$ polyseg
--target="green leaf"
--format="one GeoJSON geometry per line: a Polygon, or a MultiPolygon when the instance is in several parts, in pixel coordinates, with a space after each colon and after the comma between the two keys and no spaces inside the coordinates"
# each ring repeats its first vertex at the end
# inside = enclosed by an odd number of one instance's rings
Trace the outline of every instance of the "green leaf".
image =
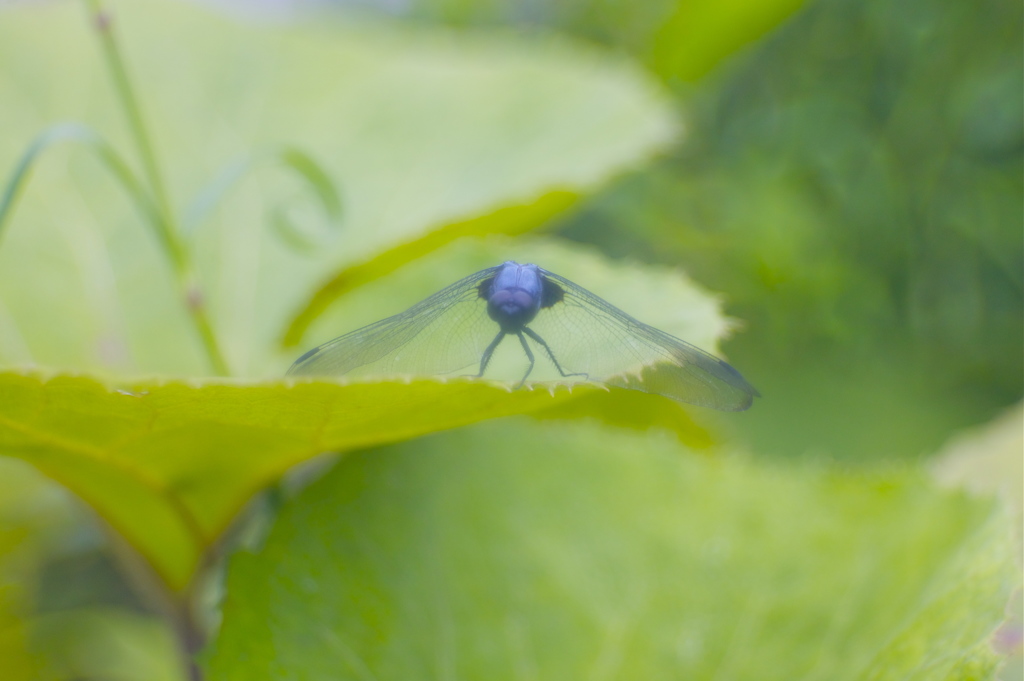
{"type": "Polygon", "coordinates": [[[661,436],[638,436],[596,426],[540,426],[520,421],[478,427],[348,457],[286,506],[260,552],[231,559],[222,631],[207,659],[211,674],[217,679],[584,679],[850,679],[897,678],[991,678],[997,660],[986,646],[1016,576],[1007,516],[991,503],[939,492],[913,471],[870,475],[842,474],[808,466],[763,465],[741,458],[695,459],[661,436]]]}
{"type": "MultiPolygon", "coordinates": [[[[0,453],[27,461],[83,498],[137,549],[173,589],[186,587],[207,549],[216,542],[244,503],[292,466],[328,451],[342,451],[405,439],[490,418],[556,407],[572,397],[566,389],[509,391],[503,384],[469,380],[374,383],[293,382],[192,384],[177,382],[142,381],[113,387],[85,377],[0,373],[0,453]]],[[[577,386],[571,394],[593,393],[613,401],[620,392],[608,393],[589,386],[577,386]]]]}
{"type": "Polygon", "coordinates": [[[660,28],[654,38],[648,60],[653,70],[669,80],[694,81],[705,75],[722,61],[777,26],[802,6],[805,0],[680,0],[670,18],[660,28]]]}
{"type": "Polygon", "coordinates": [[[115,679],[119,681],[180,681],[188,677],[171,631],[167,624],[152,616],[135,612],[110,608],[81,608],[40,617],[34,628],[34,638],[45,645],[47,668],[53,679],[115,679]]]}

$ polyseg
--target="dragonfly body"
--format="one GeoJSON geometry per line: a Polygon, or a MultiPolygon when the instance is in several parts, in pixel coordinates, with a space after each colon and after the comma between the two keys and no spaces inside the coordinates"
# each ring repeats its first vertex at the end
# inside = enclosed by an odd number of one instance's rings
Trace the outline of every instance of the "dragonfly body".
{"type": "Polygon", "coordinates": [[[660,394],[683,402],[731,411],[747,409],[758,392],[730,365],[677,338],[646,325],[574,283],[537,266],[509,261],[468,276],[399,314],[340,337],[311,350],[298,359],[288,373],[294,375],[411,375],[450,374],[474,365],[480,378],[486,373],[496,349],[507,336],[516,336],[529,363],[519,382],[520,387],[534,370],[535,356],[531,346],[541,349],[563,378],[600,381],[606,384],[660,394]]]}
{"type": "Polygon", "coordinates": [[[541,308],[551,307],[563,300],[564,292],[559,286],[545,276],[540,268],[532,264],[520,264],[513,261],[507,261],[497,269],[494,276],[481,282],[478,288],[479,296],[486,300],[488,316],[499,325],[499,331],[482,355],[478,377],[482,377],[495,350],[507,334],[517,336],[529,361],[529,366],[519,384],[521,386],[533,371],[535,359],[526,336],[541,345],[562,377],[587,376],[582,373],[567,373],[562,368],[551,349],[541,336],[527,326],[536,316],[541,308]]]}

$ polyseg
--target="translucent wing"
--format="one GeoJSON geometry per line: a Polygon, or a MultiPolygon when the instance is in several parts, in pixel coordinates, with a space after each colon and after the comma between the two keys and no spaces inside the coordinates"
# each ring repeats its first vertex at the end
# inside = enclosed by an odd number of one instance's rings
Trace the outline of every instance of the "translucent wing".
{"type": "MultiPolygon", "coordinates": [[[[670,397],[679,401],[732,412],[748,408],[759,393],[729,364],[679,339],[636,320],[604,300],[564,278],[544,270],[539,270],[544,280],[542,309],[523,328],[506,330],[514,354],[519,344],[533,346],[533,353],[552,360],[551,364],[568,380],[591,380],[670,397]]],[[[482,270],[446,288],[397,315],[339,337],[301,356],[288,373],[295,375],[384,375],[476,374],[483,358],[489,360],[498,342],[499,324],[490,318],[479,286],[506,266],[520,267],[514,262],[482,270]]],[[[535,367],[532,357],[523,376],[524,381],[535,367]]],[[[525,365],[529,350],[513,357],[525,365]]],[[[498,373],[493,364],[488,364],[487,376],[498,373]]]]}
{"type": "Polygon", "coordinates": [[[486,347],[494,339],[498,326],[488,318],[486,301],[479,296],[478,287],[481,282],[494,274],[498,267],[479,271],[445,288],[401,313],[334,339],[310,351],[297,360],[289,371],[290,375],[343,375],[352,376],[414,374],[420,375],[447,374],[478,365],[486,347]]]}
{"type": "Polygon", "coordinates": [[[584,374],[591,380],[662,395],[687,403],[728,411],[746,410],[759,394],[732,366],[688,343],[640,322],[599,297],[564,278],[542,269],[543,276],[563,290],[562,300],[543,310],[528,326],[545,341],[552,354],[566,374],[584,374]]]}

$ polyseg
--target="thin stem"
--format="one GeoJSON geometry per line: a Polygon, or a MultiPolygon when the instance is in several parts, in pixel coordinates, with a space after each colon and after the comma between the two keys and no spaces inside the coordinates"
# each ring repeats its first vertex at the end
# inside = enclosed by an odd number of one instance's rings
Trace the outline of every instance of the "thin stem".
{"type": "Polygon", "coordinates": [[[188,310],[204,347],[212,369],[217,375],[226,375],[230,373],[214,332],[203,297],[197,282],[189,252],[180,236],[180,230],[165,187],[151,140],[123,58],[113,32],[111,15],[100,0],[83,0],[103,47],[104,56],[139,153],[147,183],[160,218],[154,222],[167,255],[171,262],[188,310]]]}
{"type": "Polygon", "coordinates": [[[203,681],[203,673],[196,656],[201,652],[206,638],[202,624],[195,615],[195,587],[199,583],[197,574],[184,590],[173,590],[158,574],[154,567],[121,535],[109,525],[105,525],[111,548],[122,575],[143,601],[161,615],[175,636],[182,669],[188,681],[203,681]]]}
{"type": "Polygon", "coordinates": [[[205,348],[212,367],[218,375],[226,376],[230,374],[225,358],[222,354],[200,290],[195,284],[186,284],[186,296],[187,304],[195,325],[205,348]]]}
{"type": "Polygon", "coordinates": [[[206,638],[197,622],[187,599],[183,599],[179,602],[180,610],[173,619],[187,677],[191,681],[203,681],[203,676],[202,670],[196,659],[197,655],[201,652],[206,638]]]}
{"type": "MultiPolygon", "coordinates": [[[[103,8],[101,0],[85,0],[87,8],[92,16],[93,24],[99,36],[106,62],[114,81],[115,86],[140,155],[145,175],[159,210],[173,222],[173,212],[156,158],[151,139],[123,59],[113,31],[111,14],[103,8]]],[[[177,238],[171,237],[170,242],[178,242],[174,256],[176,260],[184,260],[184,255],[177,238]]]]}

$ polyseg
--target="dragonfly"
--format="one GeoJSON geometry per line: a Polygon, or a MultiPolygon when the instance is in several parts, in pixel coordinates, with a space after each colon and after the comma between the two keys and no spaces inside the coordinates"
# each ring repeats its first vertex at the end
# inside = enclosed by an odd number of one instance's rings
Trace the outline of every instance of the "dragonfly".
{"type": "Polygon", "coordinates": [[[678,338],[640,322],[598,296],[563,277],[534,265],[508,261],[465,277],[398,314],[340,336],[301,355],[287,372],[292,376],[340,376],[449,375],[471,370],[470,376],[484,377],[502,343],[518,344],[525,370],[516,387],[521,388],[534,370],[538,355],[555,370],[550,373],[573,382],[591,381],[662,395],[680,402],[726,411],[741,411],[749,408],[759,392],[730,364],[678,338]]]}

